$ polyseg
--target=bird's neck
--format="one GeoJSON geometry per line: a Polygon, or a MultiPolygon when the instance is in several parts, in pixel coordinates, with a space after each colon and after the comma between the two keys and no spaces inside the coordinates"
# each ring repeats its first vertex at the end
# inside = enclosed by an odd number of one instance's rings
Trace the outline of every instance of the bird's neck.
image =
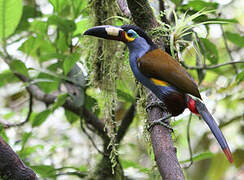
{"type": "Polygon", "coordinates": [[[128,43],[127,45],[129,49],[129,59],[131,68],[134,73],[135,68],[137,68],[137,64],[136,62],[138,58],[140,58],[150,50],[150,46],[145,39],[144,39],[140,37],[138,38],[137,38],[132,42],[128,43]]]}

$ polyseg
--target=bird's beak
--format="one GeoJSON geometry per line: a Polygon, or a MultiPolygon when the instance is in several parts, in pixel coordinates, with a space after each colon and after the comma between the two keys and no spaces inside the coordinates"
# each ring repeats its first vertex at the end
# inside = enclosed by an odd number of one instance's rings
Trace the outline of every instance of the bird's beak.
{"type": "Polygon", "coordinates": [[[84,32],[84,35],[88,35],[102,38],[107,39],[120,41],[127,42],[126,38],[125,37],[125,32],[122,28],[115,26],[108,25],[104,25],[102,26],[96,26],[92,28],[91,28],[84,32]]]}

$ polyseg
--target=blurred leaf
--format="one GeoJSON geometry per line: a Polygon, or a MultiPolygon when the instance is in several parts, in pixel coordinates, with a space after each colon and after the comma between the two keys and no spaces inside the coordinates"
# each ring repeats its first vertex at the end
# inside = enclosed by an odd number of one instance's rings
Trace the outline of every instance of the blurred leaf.
{"type": "Polygon", "coordinates": [[[73,33],[73,36],[79,36],[85,32],[89,27],[90,26],[90,22],[88,18],[83,18],[78,22],[76,24],[76,29],[73,33]]]}
{"type": "Polygon", "coordinates": [[[12,60],[10,63],[10,67],[11,71],[15,72],[13,73],[18,73],[28,77],[28,71],[25,65],[22,61],[18,60],[12,60]]]}
{"type": "Polygon", "coordinates": [[[206,179],[211,180],[218,180],[223,179],[224,176],[227,171],[228,166],[232,165],[228,162],[228,161],[224,155],[225,154],[221,152],[221,153],[216,154],[216,156],[212,159],[209,169],[207,173],[207,175],[206,179]]]}
{"type": "Polygon", "coordinates": [[[240,168],[244,163],[244,150],[242,149],[236,149],[234,153],[233,154],[234,163],[237,168],[240,168]]]}
{"type": "Polygon", "coordinates": [[[52,106],[51,110],[52,112],[58,108],[58,107],[62,106],[65,102],[68,96],[68,94],[64,93],[66,94],[61,94],[56,98],[55,102],[52,106]]]}
{"type": "Polygon", "coordinates": [[[243,71],[239,73],[236,77],[236,81],[239,83],[243,81],[244,81],[244,69],[243,71]]]}
{"type": "Polygon", "coordinates": [[[9,140],[9,139],[6,133],[4,128],[0,122],[0,135],[7,144],[9,140]]]}
{"type": "Polygon", "coordinates": [[[215,2],[208,2],[200,0],[193,0],[189,1],[186,5],[184,5],[181,7],[186,10],[192,9],[196,11],[200,11],[204,9],[207,10],[215,10],[217,9],[219,4],[215,2]]]}
{"type": "Polygon", "coordinates": [[[0,80],[1,78],[0,83],[0,87],[2,87],[10,83],[18,82],[19,81],[16,77],[11,71],[7,70],[0,73],[0,80]]]}
{"type": "Polygon", "coordinates": [[[132,167],[138,169],[139,169],[139,171],[144,173],[148,173],[152,170],[151,169],[145,168],[141,166],[141,165],[136,163],[136,162],[129,160],[121,159],[121,163],[123,168],[126,169],[132,167]]]}
{"type": "Polygon", "coordinates": [[[99,109],[97,100],[91,96],[87,95],[85,97],[85,104],[84,104],[86,109],[88,109],[90,111],[94,112],[95,115],[98,116],[100,112],[100,109],[99,109]]]}
{"type": "MultiPolygon", "coordinates": [[[[204,21],[210,21],[214,23],[212,24],[218,24],[218,22],[222,24],[223,23],[238,23],[238,20],[234,19],[230,19],[218,18],[209,18],[204,21]]],[[[209,24],[211,24],[210,22],[209,24]]]]}
{"type": "MultiPolygon", "coordinates": [[[[84,0],[83,1],[79,0],[74,0],[70,1],[72,2],[72,7],[74,14],[74,18],[77,18],[81,13],[81,11],[87,9],[86,7],[88,6],[88,1],[84,1],[84,0]]],[[[86,16],[86,13],[82,12],[82,15],[83,17],[86,16]]]]}
{"type": "Polygon", "coordinates": [[[25,147],[18,152],[18,156],[19,155],[21,159],[25,159],[29,157],[31,154],[35,152],[39,149],[44,149],[44,145],[41,145],[40,144],[33,146],[29,146],[25,147]]]}
{"type": "Polygon", "coordinates": [[[65,34],[61,31],[59,31],[59,33],[57,41],[57,48],[63,53],[68,50],[69,46],[67,42],[68,42],[68,39],[66,38],[68,38],[66,34],[65,34]]]}
{"type": "Polygon", "coordinates": [[[124,92],[121,90],[117,89],[117,96],[122,99],[126,101],[127,102],[134,102],[134,98],[129,94],[125,92],[124,92]]]}
{"type": "Polygon", "coordinates": [[[66,109],[65,110],[65,116],[67,120],[70,124],[72,124],[78,120],[79,118],[79,116],[78,116],[74,113],[66,109]]]}
{"type": "Polygon", "coordinates": [[[60,13],[68,2],[67,0],[49,0],[49,1],[52,5],[54,9],[55,12],[60,13]]]}
{"type": "Polygon", "coordinates": [[[53,166],[45,165],[39,165],[37,166],[31,166],[31,168],[43,178],[51,177],[55,177],[56,173],[56,171],[54,167],[53,166]]]}
{"type": "Polygon", "coordinates": [[[36,127],[41,125],[47,118],[51,113],[52,112],[48,109],[45,110],[37,114],[34,118],[31,123],[32,123],[32,127],[36,127]]]}
{"type": "Polygon", "coordinates": [[[22,137],[21,141],[22,139],[21,143],[22,145],[22,149],[23,149],[25,145],[28,140],[32,135],[32,132],[27,132],[29,133],[26,132],[24,133],[23,133],[22,137]]]}
{"type": "Polygon", "coordinates": [[[227,31],[225,33],[227,39],[229,40],[236,45],[240,47],[244,47],[244,36],[241,36],[241,35],[237,33],[234,33],[227,31]]]}
{"type": "Polygon", "coordinates": [[[36,56],[36,52],[38,48],[39,48],[41,44],[41,40],[40,36],[35,37],[31,36],[17,49],[27,54],[28,55],[30,55],[34,57],[36,56]]]}
{"type": "Polygon", "coordinates": [[[218,62],[219,55],[218,54],[217,47],[212,42],[205,38],[200,38],[200,39],[204,46],[204,48],[201,48],[202,53],[204,54],[203,51],[205,51],[205,53],[207,57],[207,58],[211,63],[212,64],[217,64],[218,62]]]}
{"type": "Polygon", "coordinates": [[[180,6],[183,0],[171,0],[176,6],[180,6]]]}
{"type": "Polygon", "coordinates": [[[78,53],[73,53],[66,57],[63,63],[63,66],[64,74],[67,75],[75,64],[80,58],[80,54],[78,53]]]}
{"type": "Polygon", "coordinates": [[[21,19],[19,25],[18,23],[17,31],[21,31],[28,30],[28,29],[30,26],[30,22],[27,20],[30,18],[40,17],[41,16],[41,12],[37,9],[34,7],[28,5],[24,5],[23,7],[23,11],[21,19]]]}
{"type": "Polygon", "coordinates": [[[48,27],[46,22],[38,20],[36,20],[32,22],[31,23],[30,31],[32,31],[40,35],[46,35],[47,33],[48,27]]]}
{"type": "MultiPolygon", "coordinates": [[[[200,161],[205,159],[209,159],[215,156],[213,153],[209,152],[205,152],[195,155],[194,154],[192,158],[193,162],[195,162],[200,161]]],[[[190,159],[185,160],[179,162],[182,163],[190,162],[190,159]]]]}
{"type": "Polygon", "coordinates": [[[51,24],[55,25],[62,31],[67,34],[68,33],[74,31],[75,31],[76,27],[76,25],[73,21],[66,19],[60,17],[55,15],[53,15],[48,18],[48,23],[51,24]]]}
{"type": "Polygon", "coordinates": [[[37,78],[40,79],[46,79],[48,80],[49,78],[50,82],[47,81],[43,82],[38,82],[39,87],[46,93],[49,93],[54,91],[58,89],[60,83],[60,79],[52,75],[45,73],[40,73],[37,78]]]}
{"type": "Polygon", "coordinates": [[[22,12],[22,0],[0,0],[0,39],[2,38],[6,38],[14,32],[21,18],[22,12]]]}

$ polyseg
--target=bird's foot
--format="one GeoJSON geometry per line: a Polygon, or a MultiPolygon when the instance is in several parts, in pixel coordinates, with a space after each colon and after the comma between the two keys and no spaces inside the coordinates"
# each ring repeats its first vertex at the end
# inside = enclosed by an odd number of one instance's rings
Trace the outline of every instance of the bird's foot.
{"type": "Polygon", "coordinates": [[[153,102],[147,105],[146,109],[147,113],[149,109],[150,110],[154,107],[158,107],[162,109],[163,110],[165,110],[164,103],[160,101],[155,101],[157,102],[153,102]]]}
{"type": "Polygon", "coordinates": [[[173,116],[170,114],[169,114],[165,117],[161,118],[157,120],[152,121],[154,122],[149,123],[149,125],[147,129],[150,133],[152,129],[155,125],[161,125],[165,127],[171,131],[173,132],[173,130],[169,125],[167,122],[164,122],[173,116]]]}

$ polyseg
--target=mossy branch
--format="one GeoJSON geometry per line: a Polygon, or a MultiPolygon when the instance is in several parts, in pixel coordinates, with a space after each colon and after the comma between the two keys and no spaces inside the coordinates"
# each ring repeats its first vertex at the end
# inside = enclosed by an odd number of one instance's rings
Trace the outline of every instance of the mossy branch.
{"type": "MultiPolygon", "coordinates": [[[[173,180],[177,179],[180,180],[184,179],[184,176],[176,155],[176,149],[173,145],[172,137],[171,136],[171,132],[166,128],[162,126],[154,126],[151,132],[151,140],[153,147],[156,162],[160,173],[163,179],[168,179],[173,180]]],[[[136,25],[137,25],[146,31],[148,31],[156,27],[160,24],[157,22],[152,10],[147,0],[127,0],[128,6],[131,12],[132,17],[136,25]]],[[[167,116],[168,112],[163,110],[156,107],[148,111],[148,121],[151,122],[160,118],[167,116]]],[[[158,101],[154,94],[150,93],[148,100],[149,104],[153,102],[158,101]]],[[[155,42],[161,47],[163,45],[159,42],[155,42]]]]}

